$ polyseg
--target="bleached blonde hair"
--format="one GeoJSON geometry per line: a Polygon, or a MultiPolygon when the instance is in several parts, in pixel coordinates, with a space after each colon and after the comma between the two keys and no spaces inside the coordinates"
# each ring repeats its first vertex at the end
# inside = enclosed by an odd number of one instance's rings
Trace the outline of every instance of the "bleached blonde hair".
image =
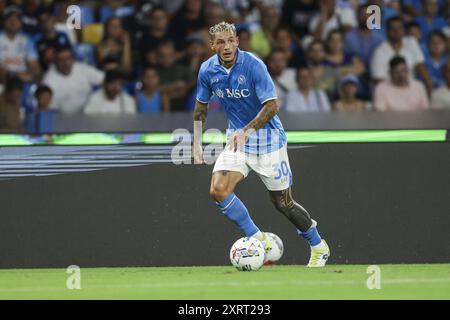
{"type": "Polygon", "coordinates": [[[215,34],[220,33],[218,32],[223,32],[227,31],[233,33],[233,35],[236,35],[236,28],[234,24],[225,22],[226,21],[223,21],[213,26],[209,29],[209,34],[211,38],[214,38],[215,34]]]}

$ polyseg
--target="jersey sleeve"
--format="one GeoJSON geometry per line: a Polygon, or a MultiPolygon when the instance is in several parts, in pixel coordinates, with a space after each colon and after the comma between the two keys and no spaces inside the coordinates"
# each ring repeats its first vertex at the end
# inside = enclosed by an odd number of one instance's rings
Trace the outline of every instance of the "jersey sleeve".
{"type": "Polygon", "coordinates": [[[257,96],[262,106],[266,101],[277,99],[277,95],[275,86],[271,77],[265,65],[262,61],[256,61],[253,67],[253,83],[255,90],[257,96]]]}
{"type": "Polygon", "coordinates": [[[201,68],[198,75],[197,86],[196,100],[200,102],[205,104],[209,102],[211,97],[211,90],[209,85],[207,79],[206,73],[201,68]]]}

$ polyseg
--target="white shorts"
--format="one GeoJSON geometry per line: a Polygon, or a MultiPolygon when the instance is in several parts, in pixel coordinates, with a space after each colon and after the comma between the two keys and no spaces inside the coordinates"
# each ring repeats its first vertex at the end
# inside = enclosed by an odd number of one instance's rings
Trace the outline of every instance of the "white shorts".
{"type": "Polygon", "coordinates": [[[279,191],[287,189],[292,185],[292,176],[287,151],[287,143],[285,143],[283,147],[273,152],[259,155],[246,153],[242,151],[234,152],[228,148],[228,144],[220,154],[215,163],[213,173],[219,171],[234,171],[242,173],[246,177],[251,170],[254,170],[259,176],[269,191],[279,191]]]}

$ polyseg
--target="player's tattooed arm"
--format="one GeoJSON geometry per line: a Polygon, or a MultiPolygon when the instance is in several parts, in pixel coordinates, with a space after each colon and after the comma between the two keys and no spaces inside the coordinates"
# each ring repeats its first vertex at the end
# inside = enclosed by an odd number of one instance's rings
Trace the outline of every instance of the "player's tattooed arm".
{"type": "Polygon", "coordinates": [[[255,131],[261,128],[266,124],[278,113],[279,109],[279,108],[275,99],[266,102],[261,110],[257,115],[244,129],[244,131],[251,131],[249,132],[255,131]]]}
{"type": "Polygon", "coordinates": [[[208,105],[200,102],[198,101],[197,100],[195,104],[194,115],[194,121],[201,121],[202,125],[202,130],[206,129],[205,128],[206,121],[208,110],[208,105]]]}
{"type": "Polygon", "coordinates": [[[207,117],[208,105],[200,102],[196,101],[194,112],[194,132],[193,153],[194,163],[199,164],[203,163],[202,137],[202,132],[204,131],[207,117]]]}
{"type": "Polygon", "coordinates": [[[263,107],[254,119],[245,126],[242,130],[238,130],[229,137],[229,148],[235,152],[242,149],[246,142],[248,140],[252,133],[261,128],[266,124],[277,114],[279,109],[275,99],[266,102],[263,107]]]}

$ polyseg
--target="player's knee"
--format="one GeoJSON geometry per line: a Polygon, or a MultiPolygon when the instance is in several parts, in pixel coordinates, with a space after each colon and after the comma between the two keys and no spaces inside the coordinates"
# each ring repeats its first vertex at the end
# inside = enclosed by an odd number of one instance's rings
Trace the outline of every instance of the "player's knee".
{"type": "Polygon", "coordinates": [[[231,193],[231,192],[228,187],[224,184],[222,184],[218,183],[211,186],[210,191],[210,195],[214,201],[221,202],[225,200],[231,193]]]}

